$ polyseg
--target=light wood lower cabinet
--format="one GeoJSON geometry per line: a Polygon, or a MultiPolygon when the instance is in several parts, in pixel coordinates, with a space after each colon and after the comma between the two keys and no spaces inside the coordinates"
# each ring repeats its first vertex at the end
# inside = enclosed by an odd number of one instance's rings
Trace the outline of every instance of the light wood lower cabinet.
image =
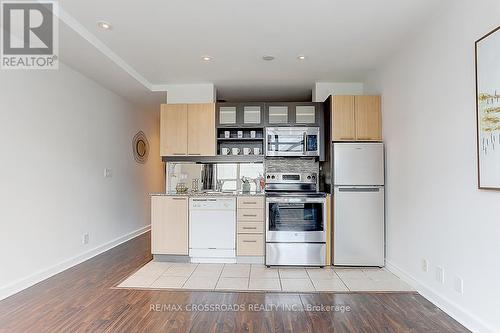
{"type": "Polygon", "coordinates": [[[264,207],[264,198],[265,197],[262,196],[258,197],[240,197],[240,198],[237,202],[237,207],[238,209],[242,209],[255,208],[260,209],[264,207]]]}
{"type": "Polygon", "coordinates": [[[326,229],[325,227],[326,233],[326,266],[330,266],[332,262],[331,252],[332,254],[332,243],[333,239],[332,226],[333,226],[331,209],[332,205],[331,200],[331,195],[327,193],[325,205],[326,209],[326,229]]]}
{"type": "Polygon", "coordinates": [[[151,238],[152,236],[151,246],[153,254],[188,255],[188,197],[158,196],[151,196],[151,238]]]}
{"type": "Polygon", "coordinates": [[[237,234],[237,256],[264,256],[264,239],[263,234],[237,234]]]}
{"type": "Polygon", "coordinates": [[[240,233],[257,233],[262,234],[264,231],[264,224],[262,221],[256,222],[247,222],[241,221],[237,223],[237,232],[240,233]]]}
{"type": "Polygon", "coordinates": [[[237,198],[237,256],[264,256],[264,197],[259,197],[241,196],[237,198]]]}
{"type": "Polygon", "coordinates": [[[263,221],[264,219],[264,215],[263,206],[259,208],[238,208],[237,211],[237,215],[238,221],[263,221]]]}

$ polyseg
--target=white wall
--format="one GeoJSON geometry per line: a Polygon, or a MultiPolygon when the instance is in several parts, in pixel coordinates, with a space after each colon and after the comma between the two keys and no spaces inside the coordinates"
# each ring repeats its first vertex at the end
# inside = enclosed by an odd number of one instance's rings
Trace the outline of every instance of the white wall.
{"type": "Polygon", "coordinates": [[[159,156],[159,110],[140,110],[125,100],[62,64],[58,71],[42,70],[0,71],[0,137],[1,147],[0,179],[0,299],[147,229],[149,222],[149,192],[163,191],[164,186],[163,171],[159,156]],[[149,139],[151,148],[149,160],[145,165],[136,164],[133,157],[131,141],[135,133],[142,129],[149,139]],[[90,233],[90,244],[82,245],[83,233],[90,233]],[[104,168],[112,168],[112,178],[103,178],[104,168]]]}
{"type": "Polygon", "coordinates": [[[356,82],[316,82],[313,88],[312,93],[312,102],[321,102],[325,101],[329,95],[337,94],[335,95],[362,95],[364,91],[364,83],[356,82]]]}
{"type": "Polygon", "coordinates": [[[496,0],[453,1],[452,7],[432,24],[426,26],[419,34],[408,40],[406,46],[369,79],[365,88],[368,93],[383,93],[383,133],[387,148],[387,258],[390,268],[406,278],[410,278],[424,295],[476,332],[500,332],[500,322],[500,192],[477,190],[475,95],[474,58],[474,41],[500,24],[500,3],[496,0]],[[435,278],[436,265],[445,268],[445,284],[439,284],[435,278]],[[464,278],[464,292],[462,296],[454,290],[455,277],[464,278]],[[421,267],[423,257],[430,262],[430,270],[426,274],[421,267]]]}

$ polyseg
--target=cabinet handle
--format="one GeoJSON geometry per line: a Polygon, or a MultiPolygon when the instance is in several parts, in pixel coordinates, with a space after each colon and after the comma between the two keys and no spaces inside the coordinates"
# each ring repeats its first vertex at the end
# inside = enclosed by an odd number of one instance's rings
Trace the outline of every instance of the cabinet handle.
{"type": "Polygon", "coordinates": [[[257,202],[255,202],[243,201],[243,204],[257,204],[257,202]]]}
{"type": "Polygon", "coordinates": [[[254,230],[258,228],[256,227],[243,227],[243,229],[248,230],[254,230]]]}
{"type": "Polygon", "coordinates": [[[352,137],[341,137],[340,140],[354,140],[354,138],[352,137]]]}
{"type": "Polygon", "coordinates": [[[183,153],[173,153],[173,155],[182,155],[183,156],[187,154],[183,153]]]}
{"type": "Polygon", "coordinates": [[[176,197],[171,198],[174,200],[186,200],[186,198],[182,197],[183,198],[176,197]]]}
{"type": "Polygon", "coordinates": [[[372,138],[368,137],[359,137],[358,140],[372,140],[372,138]]]}
{"type": "Polygon", "coordinates": [[[258,241],[254,240],[243,240],[244,243],[255,243],[258,241]]]}
{"type": "Polygon", "coordinates": [[[188,155],[194,155],[199,156],[202,154],[200,153],[191,153],[188,155]]]}
{"type": "Polygon", "coordinates": [[[244,217],[257,217],[257,215],[255,214],[243,214],[244,217]]]}

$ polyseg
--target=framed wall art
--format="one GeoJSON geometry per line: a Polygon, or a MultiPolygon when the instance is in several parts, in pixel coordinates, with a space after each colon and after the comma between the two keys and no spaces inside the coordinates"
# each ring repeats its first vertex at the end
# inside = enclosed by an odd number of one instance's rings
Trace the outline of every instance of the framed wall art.
{"type": "Polygon", "coordinates": [[[478,187],[481,189],[491,189],[500,190],[500,27],[499,27],[475,42],[476,79],[476,102],[477,136],[478,172],[478,187]]]}

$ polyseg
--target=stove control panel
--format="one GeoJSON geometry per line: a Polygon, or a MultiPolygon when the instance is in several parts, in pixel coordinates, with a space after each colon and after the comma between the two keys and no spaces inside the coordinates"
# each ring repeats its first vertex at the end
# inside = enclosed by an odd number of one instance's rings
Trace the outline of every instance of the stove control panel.
{"type": "Polygon", "coordinates": [[[266,173],[266,183],[276,183],[280,184],[281,183],[286,184],[284,183],[303,184],[315,184],[317,181],[317,173],[266,173]]]}

